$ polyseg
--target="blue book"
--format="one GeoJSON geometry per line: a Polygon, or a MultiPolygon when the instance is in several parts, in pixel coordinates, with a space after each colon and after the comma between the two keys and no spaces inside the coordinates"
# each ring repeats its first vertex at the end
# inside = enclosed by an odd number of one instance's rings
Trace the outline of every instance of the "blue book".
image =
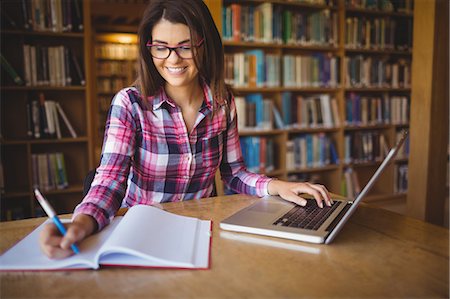
{"type": "Polygon", "coordinates": [[[307,158],[307,162],[306,160],[307,167],[313,167],[314,165],[314,156],[313,139],[313,135],[311,134],[307,134],[306,137],[306,144],[307,158]]]}

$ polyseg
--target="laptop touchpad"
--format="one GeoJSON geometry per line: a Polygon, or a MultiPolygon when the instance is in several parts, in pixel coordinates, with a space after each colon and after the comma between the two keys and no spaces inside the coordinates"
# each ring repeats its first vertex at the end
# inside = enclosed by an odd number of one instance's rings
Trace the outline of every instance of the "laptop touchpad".
{"type": "Polygon", "coordinates": [[[283,206],[278,204],[265,202],[261,202],[261,204],[258,204],[250,208],[249,211],[255,212],[270,213],[275,213],[281,209],[279,208],[283,208],[283,206]]]}

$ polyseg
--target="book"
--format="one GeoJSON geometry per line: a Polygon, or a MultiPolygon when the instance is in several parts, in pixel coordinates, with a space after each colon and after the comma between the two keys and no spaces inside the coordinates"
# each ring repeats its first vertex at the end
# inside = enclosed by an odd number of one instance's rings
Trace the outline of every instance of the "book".
{"type": "Polygon", "coordinates": [[[0,257],[0,270],[57,270],[80,269],[97,269],[104,266],[144,267],[167,268],[200,269],[208,269],[210,259],[211,221],[178,215],[164,211],[152,206],[142,205],[137,205],[130,208],[124,216],[116,216],[111,223],[101,231],[87,238],[79,244],[80,253],[64,259],[58,260],[51,260],[40,251],[38,240],[40,232],[49,219],[0,257]]]}
{"type": "Polygon", "coordinates": [[[3,69],[4,67],[4,69],[13,80],[15,84],[19,85],[23,85],[24,83],[24,82],[21,77],[20,77],[16,71],[2,54],[0,52],[0,62],[3,69]]]}
{"type": "Polygon", "coordinates": [[[55,104],[57,110],[67,127],[71,134],[72,138],[77,138],[77,136],[76,132],[68,119],[65,113],[60,104],[56,102],[55,104]]]}

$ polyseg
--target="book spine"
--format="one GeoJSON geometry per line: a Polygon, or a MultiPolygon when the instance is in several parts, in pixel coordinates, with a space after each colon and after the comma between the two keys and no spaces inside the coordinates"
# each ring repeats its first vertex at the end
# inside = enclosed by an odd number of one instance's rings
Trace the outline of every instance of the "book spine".
{"type": "Polygon", "coordinates": [[[73,138],[77,138],[77,136],[76,132],[71,124],[68,119],[65,113],[59,103],[56,103],[56,107],[59,113],[59,114],[63,120],[67,127],[72,137],[73,138]]]}
{"type": "Polygon", "coordinates": [[[24,83],[22,79],[11,65],[3,55],[4,54],[0,53],[0,59],[1,65],[7,73],[13,80],[15,84],[19,85],[23,85],[24,83]]]}

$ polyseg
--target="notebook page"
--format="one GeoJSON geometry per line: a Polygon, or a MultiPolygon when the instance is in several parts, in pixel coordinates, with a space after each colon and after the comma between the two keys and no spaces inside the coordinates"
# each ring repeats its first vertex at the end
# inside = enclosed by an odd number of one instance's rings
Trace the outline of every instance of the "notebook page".
{"type": "Polygon", "coordinates": [[[151,206],[138,205],[130,208],[115,231],[100,250],[103,255],[100,259],[101,264],[128,265],[137,265],[133,263],[138,262],[137,266],[147,266],[190,267],[194,267],[194,255],[197,227],[199,224],[199,220],[195,218],[181,216],[170,213],[151,206]],[[145,262],[141,260],[123,256],[117,253],[123,253],[138,257],[145,258],[145,262]],[[114,251],[116,254],[108,256],[103,253],[112,253],[114,251]]]}
{"type": "MultiPolygon", "coordinates": [[[[48,258],[41,250],[39,244],[39,236],[40,232],[47,223],[53,223],[48,219],[28,235],[7,251],[0,257],[0,270],[50,270],[63,269],[98,268],[98,264],[94,261],[98,249],[112,231],[120,220],[119,218],[101,232],[93,235],[89,237],[78,245],[80,253],[61,260],[56,260],[48,258]]],[[[63,224],[71,221],[66,219],[62,219],[63,224]]]]}

